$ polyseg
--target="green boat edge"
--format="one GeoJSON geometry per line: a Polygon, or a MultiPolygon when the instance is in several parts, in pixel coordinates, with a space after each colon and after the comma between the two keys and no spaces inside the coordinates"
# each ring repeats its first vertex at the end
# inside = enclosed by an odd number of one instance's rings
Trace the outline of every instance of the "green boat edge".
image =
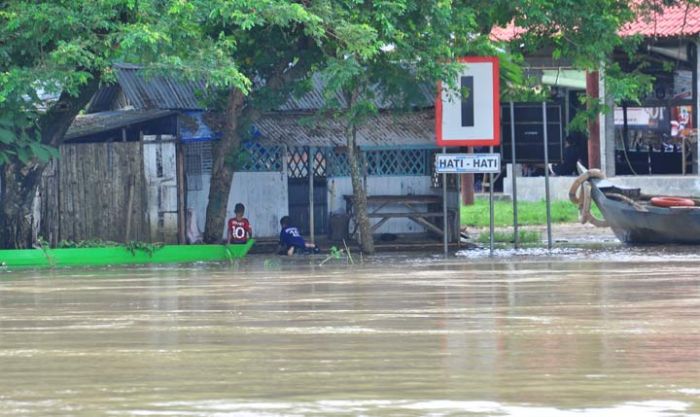
{"type": "Polygon", "coordinates": [[[254,239],[250,239],[245,244],[223,245],[165,245],[148,250],[144,249],[129,249],[123,246],[84,248],[28,249],[0,250],[0,266],[9,268],[22,267],[48,268],[53,267],[76,266],[96,266],[181,263],[229,261],[244,258],[254,243],[254,239]]]}

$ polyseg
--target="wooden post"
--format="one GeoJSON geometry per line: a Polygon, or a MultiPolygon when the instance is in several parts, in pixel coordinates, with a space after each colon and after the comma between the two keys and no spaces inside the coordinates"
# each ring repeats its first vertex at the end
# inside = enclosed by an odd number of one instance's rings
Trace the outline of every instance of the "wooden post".
{"type": "Polygon", "coordinates": [[[129,175],[129,186],[127,202],[126,224],[126,228],[124,241],[129,242],[130,240],[132,219],[133,203],[134,197],[135,179],[133,175],[129,175]]]}
{"type": "MultiPolygon", "coordinates": [[[[598,116],[594,119],[589,121],[588,126],[589,131],[588,148],[588,169],[596,168],[601,169],[600,149],[600,126],[598,116]]],[[[599,71],[592,71],[586,73],[586,92],[588,97],[597,100],[599,99],[599,71]]]]}
{"type": "Polygon", "coordinates": [[[176,143],[176,166],[177,188],[177,192],[178,240],[178,244],[186,244],[186,239],[185,237],[186,219],[185,213],[186,209],[186,201],[185,184],[186,180],[185,175],[185,165],[183,147],[182,143],[176,143]]]}
{"type": "Polygon", "coordinates": [[[686,165],[686,138],[682,136],[682,144],[681,142],[682,148],[682,175],[686,175],[686,170],[687,172],[686,165]]]}
{"type": "MultiPolygon", "coordinates": [[[[461,178],[461,190],[462,204],[467,205],[473,205],[475,200],[474,189],[474,174],[459,174],[461,178]]],[[[473,147],[467,147],[467,153],[473,153],[473,147]]]]}

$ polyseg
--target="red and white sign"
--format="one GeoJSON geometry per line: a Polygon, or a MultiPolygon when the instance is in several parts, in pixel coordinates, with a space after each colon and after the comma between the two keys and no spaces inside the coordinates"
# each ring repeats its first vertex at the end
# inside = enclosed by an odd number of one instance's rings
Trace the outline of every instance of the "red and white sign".
{"type": "Polygon", "coordinates": [[[436,130],[437,144],[442,147],[459,146],[498,146],[500,142],[500,97],[499,66],[498,57],[463,57],[458,60],[464,64],[454,83],[461,90],[457,91],[442,87],[442,83],[438,83],[439,94],[436,101],[436,130]],[[460,95],[461,91],[468,91],[465,97],[460,95]]]}

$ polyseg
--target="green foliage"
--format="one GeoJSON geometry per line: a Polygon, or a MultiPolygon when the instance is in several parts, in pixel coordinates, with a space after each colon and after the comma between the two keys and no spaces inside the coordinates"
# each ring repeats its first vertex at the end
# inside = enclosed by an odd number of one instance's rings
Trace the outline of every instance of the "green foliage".
{"type": "MultiPolygon", "coordinates": [[[[66,239],[59,241],[55,247],[61,249],[84,248],[98,248],[119,247],[123,247],[133,254],[137,251],[145,251],[150,257],[157,250],[163,247],[165,245],[159,242],[155,243],[151,243],[139,241],[130,241],[124,244],[112,241],[100,239],[92,239],[73,241],[75,240],[66,239]]],[[[37,238],[37,245],[44,250],[51,248],[50,243],[40,236],[37,238]]]]}
{"type": "Polygon", "coordinates": [[[334,259],[341,259],[341,258],[343,254],[343,250],[341,249],[339,249],[335,246],[331,246],[331,247],[329,250],[329,256],[330,256],[334,259]]]}
{"type": "Polygon", "coordinates": [[[57,149],[43,144],[38,131],[35,127],[34,122],[27,114],[19,113],[9,110],[0,113],[0,165],[10,162],[14,158],[26,165],[33,157],[43,162],[58,156],[57,149]]]}
{"type": "Polygon", "coordinates": [[[165,245],[162,243],[150,243],[138,241],[130,241],[123,245],[133,255],[138,251],[142,251],[146,252],[150,256],[152,256],[154,252],[163,247],[165,245]]]}
{"type": "Polygon", "coordinates": [[[56,246],[58,248],[92,248],[111,247],[120,246],[121,244],[116,242],[99,239],[92,239],[75,241],[68,239],[59,241],[56,246]]]}
{"type": "Polygon", "coordinates": [[[104,0],[89,0],[21,1],[5,2],[0,8],[0,64],[0,164],[17,161],[24,165],[35,158],[43,162],[58,155],[56,150],[43,140],[38,128],[40,119],[49,112],[56,97],[60,94],[77,95],[88,82],[103,73],[119,55],[119,43],[129,20],[138,20],[156,16],[149,13],[150,3],[136,14],[134,1],[104,0]]]}
{"type": "MultiPolygon", "coordinates": [[[[488,199],[480,199],[475,200],[475,204],[461,207],[461,223],[466,226],[483,227],[489,227],[489,206],[488,199]]],[[[546,224],[546,209],[544,201],[535,202],[525,201],[518,201],[518,220],[520,225],[542,225],[546,224]]],[[[578,208],[570,202],[565,200],[551,201],[551,215],[553,223],[567,223],[578,222],[578,208]]],[[[495,226],[499,227],[512,226],[513,222],[513,209],[511,201],[498,200],[494,202],[494,220],[495,226]]],[[[595,205],[590,209],[596,217],[601,217],[601,213],[595,205]]]]}

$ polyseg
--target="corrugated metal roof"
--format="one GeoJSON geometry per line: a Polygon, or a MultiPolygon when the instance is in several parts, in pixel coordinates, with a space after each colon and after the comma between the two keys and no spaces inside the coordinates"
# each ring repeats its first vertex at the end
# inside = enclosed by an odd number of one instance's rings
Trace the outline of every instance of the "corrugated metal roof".
{"type": "MultiPolygon", "coordinates": [[[[400,147],[435,147],[435,135],[434,128],[435,122],[433,110],[407,113],[382,113],[363,124],[357,132],[358,145],[365,148],[400,147]]],[[[255,127],[260,133],[260,142],[268,145],[285,144],[289,146],[346,146],[345,132],[343,124],[336,120],[326,118],[315,120],[310,117],[306,119],[297,115],[276,113],[265,115],[255,123],[255,127]]]]}
{"type": "MultiPolygon", "coordinates": [[[[279,107],[279,111],[311,111],[323,108],[325,101],[324,97],[325,81],[320,73],[312,74],[311,85],[310,90],[298,97],[291,97],[286,103],[279,107]]],[[[417,102],[411,104],[417,108],[433,107],[436,94],[436,84],[417,84],[419,96],[417,102]]],[[[374,101],[376,106],[380,109],[388,109],[401,107],[396,103],[384,98],[378,88],[375,88],[375,96],[378,96],[374,101]]],[[[331,95],[330,99],[337,101],[338,105],[343,107],[348,104],[343,95],[338,92],[331,95]]]]}
{"type": "Polygon", "coordinates": [[[116,129],[131,125],[161,118],[176,114],[174,111],[162,110],[118,110],[81,115],[77,116],[65,135],[65,139],[71,139],[91,135],[116,129]]]}
{"type": "Polygon", "coordinates": [[[86,113],[94,113],[112,110],[112,107],[120,91],[119,85],[108,85],[100,88],[91,99],[87,106],[86,113]]]}
{"type": "MultiPolygon", "coordinates": [[[[700,6],[687,4],[672,6],[660,6],[657,11],[638,11],[639,17],[633,22],[620,29],[619,34],[624,37],[638,35],[649,37],[664,37],[691,36],[700,34],[700,6]]],[[[491,39],[501,41],[511,41],[525,34],[527,30],[516,26],[512,22],[504,27],[494,27],[490,34],[491,39]]]]}
{"type": "Polygon", "coordinates": [[[141,67],[128,64],[115,64],[117,79],[129,102],[135,109],[159,109],[182,110],[199,110],[203,109],[200,99],[206,90],[204,81],[181,80],[171,76],[156,75],[150,76],[145,73],[141,67]]]}
{"type": "MultiPolygon", "coordinates": [[[[202,110],[203,106],[200,99],[204,95],[206,88],[204,81],[183,80],[173,76],[161,75],[148,76],[140,66],[128,64],[115,64],[118,86],[109,86],[101,88],[92,99],[88,107],[88,112],[93,112],[109,110],[118,93],[119,87],[124,93],[130,106],[136,109],[202,110]]],[[[311,87],[308,91],[297,97],[290,97],[288,101],[279,107],[278,111],[300,111],[304,112],[317,110],[323,107],[325,102],[324,96],[325,82],[319,73],[312,75],[311,87]]],[[[417,84],[418,97],[412,105],[419,108],[433,107],[436,94],[436,87],[431,84],[417,84]]],[[[375,89],[375,103],[379,109],[388,109],[401,107],[390,100],[384,99],[379,89],[375,89]]],[[[336,93],[329,98],[335,100],[342,106],[347,104],[342,94],[336,93]]]]}

